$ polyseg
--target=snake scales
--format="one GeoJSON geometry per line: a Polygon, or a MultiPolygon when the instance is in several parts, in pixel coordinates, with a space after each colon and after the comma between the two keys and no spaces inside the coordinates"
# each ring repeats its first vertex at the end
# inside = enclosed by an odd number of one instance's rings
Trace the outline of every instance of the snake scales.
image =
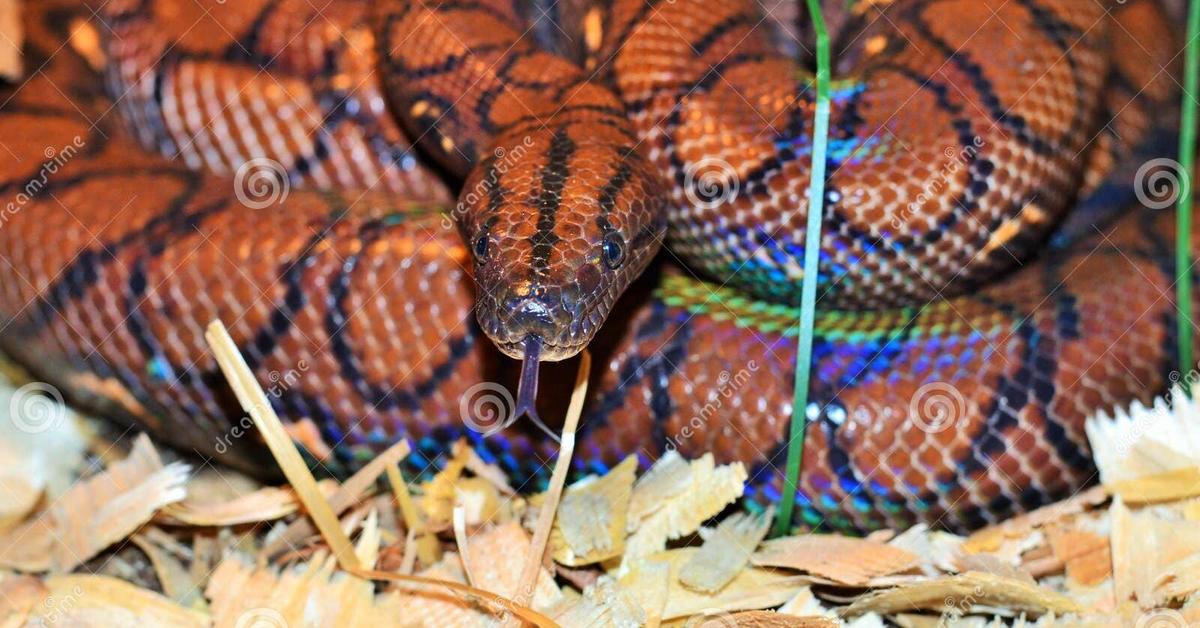
{"type": "MultiPolygon", "coordinates": [[[[778,499],[789,414],[814,99],[808,75],[777,46],[777,31],[750,2],[611,0],[594,8],[584,29],[560,6],[567,38],[537,36],[524,19],[537,7],[486,0],[416,3],[348,0],[319,7],[293,0],[109,0],[96,15],[57,0],[26,4],[26,79],[5,88],[0,117],[0,177],[7,203],[0,215],[0,310],[3,348],[70,396],[131,419],[170,442],[245,468],[263,464],[260,449],[236,430],[239,415],[202,338],[204,324],[221,318],[301,441],[328,465],[350,464],[402,436],[413,440],[420,469],[462,436],[521,481],[544,479],[555,446],[521,422],[486,438],[462,420],[481,382],[512,384],[512,364],[493,347],[520,356],[523,338],[538,333],[547,359],[566,359],[589,341],[598,360],[574,462],[577,472],[598,472],[631,452],[647,465],[669,447],[749,464],[748,496],[760,504],[778,499]],[[266,190],[253,167],[277,164],[286,186],[266,190]],[[544,52],[533,40],[553,39],[575,62],[544,52]],[[651,265],[665,228],[671,254],[651,265]]],[[[1130,173],[1106,175],[1153,129],[1171,89],[1172,36],[1153,2],[903,0],[875,5],[846,21],[834,95],[813,384],[798,516],[804,524],[864,529],[926,521],[953,528],[973,528],[1067,495],[1094,477],[1081,424],[1088,414],[1160,392],[1174,356],[1170,213],[1122,208],[1130,173]],[[1070,207],[1089,193],[1095,217],[1057,248],[1046,243],[1070,207]]],[[[556,394],[575,366],[543,366],[544,416],[559,416],[556,394]]]]}

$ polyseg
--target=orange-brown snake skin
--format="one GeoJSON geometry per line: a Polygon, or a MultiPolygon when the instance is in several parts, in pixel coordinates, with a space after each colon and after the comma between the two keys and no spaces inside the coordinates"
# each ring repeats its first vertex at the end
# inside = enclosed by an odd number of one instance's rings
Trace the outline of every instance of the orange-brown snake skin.
{"type": "MultiPolygon", "coordinates": [[[[647,466],[669,449],[747,463],[751,503],[778,501],[791,403],[815,101],[807,57],[796,59],[778,44],[786,25],[749,1],[627,0],[562,5],[555,25],[537,6],[502,1],[110,0],[95,10],[56,0],[25,3],[25,77],[4,86],[0,110],[0,312],[3,348],[68,397],[133,421],[171,443],[243,468],[269,470],[202,338],[209,321],[222,320],[300,443],[334,472],[404,437],[414,442],[413,470],[428,470],[462,436],[530,489],[547,479],[556,444],[522,420],[509,425],[516,358],[536,339],[543,358],[541,416],[558,418],[579,350],[588,345],[597,361],[573,462],[576,472],[601,472],[630,453],[647,466]],[[477,403],[482,392],[506,409],[477,403]]],[[[1163,392],[1174,361],[1173,216],[1134,183],[1154,136],[1170,135],[1177,37],[1156,2],[1075,0],[895,0],[839,13],[815,349],[797,524],[862,529],[926,522],[954,529],[974,528],[1068,495],[1095,477],[1082,427],[1087,415],[1163,392]]]]}

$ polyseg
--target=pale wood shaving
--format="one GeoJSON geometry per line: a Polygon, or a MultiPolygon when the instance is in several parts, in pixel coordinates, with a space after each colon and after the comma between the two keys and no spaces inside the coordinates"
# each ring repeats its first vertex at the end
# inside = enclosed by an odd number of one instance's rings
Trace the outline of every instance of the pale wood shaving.
{"type": "Polygon", "coordinates": [[[455,485],[455,509],[461,508],[463,512],[464,522],[472,526],[477,526],[487,522],[494,522],[498,523],[509,518],[507,513],[501,510],[501,501],[498,491],[494,485],[486,480],[477,478],[461,478],[455,485]]]}
{"type": "Polygon", "coordinates": [[[109,576],[89,575],[64,575],[45,578],[46,593],[31,613],[31,625],[55,625],[99,628],[117,626],[150,626],[166,628],[198,628],[210,625],[206,614],[183,607],[158,594],[109,576]]]}
{"type": "Polygon", "coordinates": [[[1194,401],[1177,386],[1167,396],[1157,398],[1149,407],[1135,400],[1128,409],[1117,409],[1112,417],[1102,411],[1087,421],[1085,426],[1102,481],[1106,484],[1193,466],[1200,451],[1200,409],[1194,401]]]}
{"type": "Polygon", "coordinates": [[[867,540],[823,535],[806,535],[797,537],[790,537],[768,541],[752,558],[752,564],[798,570],[827,578],[836,582],[852,585],[865,585],[871,578],[903,572],[921,564],[920,557],[897,547],[867,540]]]}
{"type": "Polygon", "coordinates": [[[939,612],[954,612],[965,613],[978,606],[1001,607],[1036,616],[1048,613],[1072,613],[1084,610],[1079,604],[1064,595],[1034,584],[979,572],[969,572],[959,575],[942,577],[865,594],[852,604],[839,612],[845,617],[853,617],[870,612],[884,615],[917,609],[939,612]]]}
{"type": "Polygon", "coordinates": [[[975,571],[987,572],[991,574],[1032,583],[1037,583],[1032,575],[1021,567],[997,556],[990,554],[977,553],[973,554],[968,553],[958,556],[955,560],[958,572],[975,571]]]}
{"type": "Polygon", "coordinates": [[[1092,507],[1099,505],[1109,499],[1106,490],[1100,486],[1095,486],[1062,501],[1042,507],[1026,514],[1020,515],[1000,524],[979,530],[968,537],[963,545],[963,550],[970,552],[990,552],[995,553],[1005,544],[1015,541],[1018,546],[1024,543],[1029,537],[1030,533],[1051,523],[1061,522],[1092,507]]]}
{"type": "Polygon", "coordinates": [[[636,595],[609,578],[604,578],[592,586],[585,590],[582,597],[562,606],[561,610],[553,618],[563,626],[642,626],[648,624],[647,615],[636,595]]]}
{"type": "Polygon", "coordinates": [[[381,538],[378,511],[371,507],[363,524],[359,539],[355,546],[355,553],[360,565],[365,569],[373,569],[378,560],[381,538]]]}
{"type": "Polygon", "coordinates": [[[1047,539],[1056,558],[1065,565],[1067,577],[1075,583],[1085,586],[1095,586],[1112,577],[1112,558],[1108,538],[1090,531],[1077,529],[1051,531],[1047,533],[1047,539]]]}
{"type": "MultiPolygon", "coordinates": [[[[499,595],[512,596],[519,586],[520,568],[531,552],[531,537],[516,521],[491,527],[471,537],[466,553],[462,554],[467,573],[472,574],[472,584],[478,588],[494,592],[499,595]]],[[[535,592],[532,598],[532,608],[539,610],[546,609],[560,601],[562,594],[549,571],[542,567],[539,569],[535,592]]]]}
{"type": "Polygon", "coordinates": [[[482,591],[465,589],[459,556],[448,552],[444,560],[419,574],[420,582],[414,582],[396,574],[362,570],[349,574],[337,571],[337,561],[325,552],[318,552],[311,560],[280,570],[269,568],[255,569],[245,556],[235,554],[227,557],[215,570],[206,589],[215,626],[254,626],[263,624],[273,626],[368,626],[373,628],[425,626],[429,627],[494,625],[496,620],[511,612],[540,626],[550,626],[543,618],[512,607],[511,603],[482,591]],[[396,587],[378,594],[371,579],[395,580],[396,587]]]}
{"type": "Polygon", "coordinates": [[[918,524],[896,536],[886,543],[890,546],[904,550],[921,558],[920,568],[923,574],[929,576],[956,571],[958,557],[962,552],[965,538],[951,533],[939,530],[930,530],[926,524],[918,524]]]}
{"type": "MultiPolygon", "coordinates": [[[[358,501],[372,486],[390,464],[396,464],[408,455],[410,448],[406,441],[401,440],[377,456],[346,480],[326,502],[331,515],[339,515],[358,501]]],[[[286,529],[263,548],[262,553],[267,556],[301,544],[304,539],[317,533],[313,521],[307,518],[300,518],[292,522],[286,529]]],[[[322,498],[319,486],[313,498],[322,498]]],[[[306,467],[303,472],[311,477],[306,467]]]]}
{"type": "Polygon", "coordinates": [[[1153,586],[1173,564],[1200,553],[1200,528],[1194,522],[1163,518],[1170,510],[1153,510],[1131,511],[1119,496],[1110,507],[1111,526],[1110,541],[1113,568],[1114,590],[1118,603],[1135,600],[1145,607],[1153,604],[1157,597],[1153,586]]]}
{"type": "MultiPolygon", "coordinates": [[[[43,498],[53,500],[73,485],[77,469],[82,465],[86,442],[78,417],[70,410],[49,397],[40,399],[47,422],[34,426],[41,429],[32,429],[18,425],[13,412],[0,413],[0,531],[17,524],[30,514],[43,498]]],[[[14,387],[7,377],[0,376],[0,408],[12,408],[21,402],[14,387]]]]}
{"type": "Polygon", "coordinates": [[[696,627],[723,628],[834,628],[840,624],[834,619],[822,617],[801,617],[770,611],[745,611],[716,617],[689,624],[696,627]]]}
{"type": "Polygon", "coordinates": [[[190,467],[179,463],[164,466],[148,437],[143,434],[136,439],[128,457],[112,465],[105,471],[78,483],[29,521],[14,527],[0,536],[0,564],[26,571],[68,571],[97,554],[110,545],[127,537],[165,505],[182,500],[186,495],[185,485],[190,467]]]}
{"type": "Polygon", "coordinates": [[[636,590],[644,586],[653,586],[653,580],[661,577],[661,571],[643,568],[657,562],[666,563],[669,569],[667,602],[663,614],[663,621],[718,611],[725,612],[747,610],[758,610],[780,606],[791,598],[808,583],[807,579],[777,570],[753,567],[742,570],[735,578],[715,594],[708,594],[692,590],[679,583],[680,570],[699,549],[689,547],[660,552],[646,557],[619,579],[620,583],[628,589],[636,590]]]}
{"type": "Polygon", "coordinates": [[[677,451],[672,449],[659,458],[642,477],[637,480],[631,494],[628,516],[628,529],[631,533],[644,518],[652,514],[669,500],[681,494],[691,486],[692,477],[691,465],[679,455],[677,451]]]}
{"type": "Polygon", "coordinates": [[[202,611],[207,607],[202,595],[201,588],[179,558],[162,548],[143,534],[135,534],[130,539],[149,559],[165,596],[181,606],[202,611]]]}
{"type": "Polygon", "coordinates": [[[1200,591],[1200,553],[1196,553],[1167,565],[1160,571],[1153,584],[1154,602],[1164,606],[1176,600],[1181,600],[1193,597],[1200,591]]]}
{"type": "Polygon", "coordinates": [[[466,469],[493,485],[499,492],[511,496],[517,492],[512,488],[504,471],[496,465],[485,462],[474,449],[468,447],[465,441],[460,440],[454,446],[466,449],[466,469]]]}
{"type": "Polygon", "coordinates": [[[397,626],[402,625],[386,598],[399,596],[377,596],[370,581],[343,574],[334,577],[335,560],[322,551],[310,561],[281,571],[270,569],[255,569],[248,560],[237,555],[229,556],[219,564],[209,581],[205,593],[210,600],[213,620],[217,626],[249,626],[261,621],[263,625],[294,626],[321,625],[350,625],[397,626]]]}
{"type": "Polygon", "coordinates": [[[755,550],[765,537],[774,511],[769,509],[764,514],[739,513],[729,516],[721,522],[704,544],[681,569],[680,580],[684,586],[707,593],[714,593],[730,581],[746,566],[755,550]]]}
{"type": "MultiPolygon", "coordinates": [[[[550,538],[551,555],[558,563],[574,567],[598,562],[618,556],[624,551],[627,510],[637,466],[637,457],[629,456],[602,477],[585,479],[565,489],[550,538]]],[[[531,506],[540,507],[543,499],[539,494],[530,500],[531,506]]]]}
{"type": "MultiPolygon", "coordinates": [[[[197,526],[230,526],[281,519],[300,510],[300,502],[295,491],[286,487],[264,487],[224,502],[212,503],[190,498],[163,508],[162,515],[167,522],[197,526]]],[[[331,480],[324,480],[317,483],[321,494],[328,498],[335,494],[338,489],[337,483],[331,480]]]]}
{"type": "Polygon", "coordinates": [[[628,537],[622,563],[623,570],[635,561],[663,550],[668,540],[676,539],[696,531],[704,521],[718,514],[728,505],[742,495],[747,475],[745,468],[740,462],[716,467],[711,452],[689,463],[690,482],[684,491],[666,499],[659,507],[643,519],[635,531],[628,537]]]}
{"type": "MultiPolygon", "coordinates": [[[[447,552],[443,559],[420,573],[420,577],[438,582],[413,583],[403,581],[396,586],[396,596],[385,598],[387,608],[392,608],[396,615],[403,618],[403,625],[436,628],[444,626],[500,626],[512,618],[510,602],[503,602],[498,607],[485,605],[482,598],[466,595],[449,587],[446,583],[465,583],[461,559],[455,552],[447,552]]],[[[544,616],[534,619],[526,612],[517,612],[518,617],[530,619],[537,626],[549,626],[554,624],[543,622],[544,616]]]]}
{"type": "Polygon", "coordinates": [[[12,575],[6,576],[0,572],[0,628],[14,628],[25,625],[34,607],[49,595],[49,590],[42,580],[33,576],[19,575],[12,575]]]}
{"type": "Polygon", "coordinates": [[[1115,481],[1105,487],[1112,493],[1121,496],[1130,504],[1171,501],[1200,496],[1200,467],[1187,467],[1150,475],[1141,476],[1135,479],[1115,481]]]}
{"type": "Polygon", "coordinates": [[[778,612],[799,617],[820,617],[828,619],[837,619],[838,615],[832,610],[823,605],[814,595],[810,586],[802,586],[791,599],[778,609],[778,612]]]}

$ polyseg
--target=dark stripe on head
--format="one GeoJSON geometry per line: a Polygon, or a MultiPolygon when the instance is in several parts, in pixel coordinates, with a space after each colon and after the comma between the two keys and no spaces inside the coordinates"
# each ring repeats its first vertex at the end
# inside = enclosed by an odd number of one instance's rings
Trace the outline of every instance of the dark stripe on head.
{"type": "Polygon", "coordinates": [[[547,157],[547,161],[541,172],[541,191],[537,200],[538,219],[537,230],[531,239],[532,251],[532,265],[535,271],[541,273],[548,269],[550,255],[559,238],[554,232],[557,213],[562,201],[562,194],[566,181],[570,175],[569,162],[576,149],[576,145],[570,138],[565,128],[560,128],[554,133],[547,157]]]}

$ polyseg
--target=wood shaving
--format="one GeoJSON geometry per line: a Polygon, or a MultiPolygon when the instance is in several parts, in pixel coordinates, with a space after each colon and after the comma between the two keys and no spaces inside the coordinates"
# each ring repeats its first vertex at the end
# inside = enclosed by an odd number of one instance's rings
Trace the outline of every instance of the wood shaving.
{"type": "Polygon", "coordinates": [[[1048,533],[1047,538],[1055,557],[1065,565],[1067,577],[1073,582],[1085,586],[1095,586],[1109,579],[1112,575],[1112,557],[1107,537],[1085,530],[1072,529],[1048,533]]]}
{"type": "Polygon", "coordinates": [[[631,494],[628,517],[628,529],[631,533],[643,519],[652,514],[670,500],[687,490],[691,483],[692,477],[691,466],[673,448],[659,458],[643,476],[637,480],[631,494]]]}
{"type": "Polygon", "coordinates": [[[1200,406],[1177,386],[1168,395],[1158,398],[1150,407],[1135,401],[1128,410],[1118,409],[1112,417],[1103,412],[1087,420],[1085,426],[1102,483],[1129,503],[1183,499],[1200,495],[1200,410],[1200,406]]]}
{"type": "Polygon", "coordinates": [[[667,620],[719,611],[725,612],[745,610],[758,610],[777,607],[789,600],[808,583],[807,579],[773,569],[750,567],[739,572],[732,581],[715,594],[698,592],[683,586],[679,581],[680,569],[700,550],[689,547],[660,552],[644,558],[638,565],[620,578],[620,583],[628,589],[637,590],[644,586],[653,586],[654,579],[661,577],[661,572],[650,566],[656,563],[666,563],[669,569],[667,602],[662,619],[667,620]]]}
{"type": "Polygon", "coordinates": [[[101,628],[111,626],[150,626],[166,628],[198,628],[210,625],[205,613],[185,608],[158,594],[113,577],[94,575],[64,575],[50,577],[45,580],[46,593],[30,613],[30,623],[34,625],[59,625],[101,628]]]}
{"type": "Polygon", "coordinates": [[[1060,522],[1076,514],[1103,503],[1108,499],[1108,494],[1103,487],[1097,486],[1081,492],[1065,500],[1045,506],[997,525],[978,530],[967,538],[963,545],[964,552],[997,552],[1004,544],[1016,541],[1017,546],[1023,544],[1032,532],[1052,523],[1060,522]]]}
{"type": "Polygon", "coordinates": [[[565,626],[628,626],[633,627],[646,625],[648,621],[646,612],[637,596],[612,580],[605,578],[585,590],[582,596],[563,605],[561,609],[554,614],[554,620],[565,626]]]}
{"type": "MultiPolygon", "coordinates": [[[[466,571],[472,575],[474,586],[508,597],[514,597],[519,585],[520,570],[531,550],[531,537],[518,523],[514,521],[492,527],[471,537],[467,552],[464,556],[466,571]]],[[[532,607],[540,611],[549,608],[561,600],[562,594],[549,571],[543,568],[539,572],[532,601],[532,607]]]]}
{"type": "Polygon", "coordinates": [[[182,606],[204,611],[206,605],[197,582],[178,557],[162,548],[143,534],[136,534],[129,540],[148,556],[165,596],[182,606]]]}
{"type": "Polygon", "coordinates": [[[723,628],[733,626],[740,628],[833,628],[839,625],[837,621],[829,618],[821,617],[801,617],[769,611],[747,611],[727,615],[691,625],[699,627],[723,628]]]}
{"type": "MultiPolygon", "coordinates": [[[[921,526],[856,538],[815,534],[760,542],[768,515],[756,519],[729,505],[741,495],[747,472],[739,465],[717,466],[711,454],[690,462],[669,451],[639,480],[631,457],[602,477],[586,479],[562,492],[557,509],[540,506],[543,496],[519,496],[465,443],[456,444],[447,466],[412,499],[398,470],[403,446],[389,449],[340,486],[330,481],[309,485],[329,509],[355,563],[376,569],[346,568],[331,556],[326,534],[318,534],[291,486],[268,488],[224,468],[183,478],[184,467],[164,464],[144,436],[135,440],[126,459],[85,418],[64,424],[64,440],[24,443],[0,435],[0,559],[16,560],[22,569],[91,569],[94,576],[35,576],[0,570],[0,628],[30,625],[192,625],[493,626],[517,624],[579,626],[831,626],[836,621],[855,628],[1029,625],[1200,626],[1200,500],[1185,486],[1195,465],[1167,468],[1153,456],[1180,462],[1172,451],[1138,448],[1162,439],[1135,434],[1125,455],[1111,457],[1104,485],[964,538],[921,526]],[[80,481],[84,446],[110,469],[80,481]],[[538,532],[551,550],[543,556],[520,521],[538,519],[538,532]],[[383,470],[398,490],[378,492],[372,489],[383,470]],[[155,490],[185,492],[188,498],[154,499],[155,490]],[[157,476],[171,479],[169,488],[141,488],[157,476]]],[[[557,490],[561,491],[570,449],[556,463],[557,490]]],[[[1116,437],[1102,427],[1094,435],[1116,437]]]]}
{"type": "MultiPolygon", "coordinates": [[[[163,508],[162,515],[168,522],[197,526],[229,526],[280,519],[297,512],[301,506],[295,491],[285,487],[265,487],[224,502],[212,503],[190,498],[163,508]]],[[[321,491],[327,498],[335,494],[338,488],[336,482],[327,480],[317,483],[321,491]]]]}
{"type": "Polygon", "coordinates": [[[664,500],[661,505],[641,520],[636,529],[627,539],[622,565],[627,567],[634,562],[664,549],[668,540],[676,539],[696,531],[704,521],[718,514],[728,505],[742,495],[747,475],[745,468],[741,463],[717,466],[711,453],[707,453],[689,464],[690,482],[684,490],[664,500]]]}
{"type": "Polygon", "coordinates": [[[1047,613],[1071,613],[1083,611],[1082,607],[1066,596],[1030,583],[979,572],[969,572],[964,574],[933,579],[866,594],[840,612],[845,617],[854,617],[870,612],[885,614],[922,609],[947,614],[965,614],[980,606],[1001,607],[1035,616],[1047,613]]]}
{"type": "Polygon", "coordinates": [[[749,561],[752,554],[765,537],[774,512],[769,508],[765,513],[758,515],[739,513],[729,516],[716,528],[703,545],[681,569],[680,580],[684,586],[706,593],[714,593],[723,587],[737,575],[749,561]]]}
{"type": "Polygon", "coordinates": [[[792,569],[820,576],[836,582],[851,585],[863,585],[875,577],[899,573],[913,568],[921,564],[921,559],[916,555],[894,546],[861,539],[823,535],[806,535],[768,541],[750,561],[755,565],[792,569]]]}
{"type": "Polygon", "coordinates": [[[127,537],[160,509],[185,497],[189,466],[178,463],[164,465],[148,437],[141,435],[127,458],[110,466],[106,471],[78,483],[30,520],[0,535],[0,565],[27,571],[69,571],[110,545],[127,537]]]}
{"type": "MultiPolygon", "coordinates": [[[[629,456],[602,477],[585,479],[565,489],[550,538],[550,547],[553,559],[564,565],[574,567],[598,562],[621,555],[625,548],[626,517],[637,465],[637,457],[629,456]]],[[[540,495],[531,499],[531,506],[540,506],[542,499],[540,495]]]]}

